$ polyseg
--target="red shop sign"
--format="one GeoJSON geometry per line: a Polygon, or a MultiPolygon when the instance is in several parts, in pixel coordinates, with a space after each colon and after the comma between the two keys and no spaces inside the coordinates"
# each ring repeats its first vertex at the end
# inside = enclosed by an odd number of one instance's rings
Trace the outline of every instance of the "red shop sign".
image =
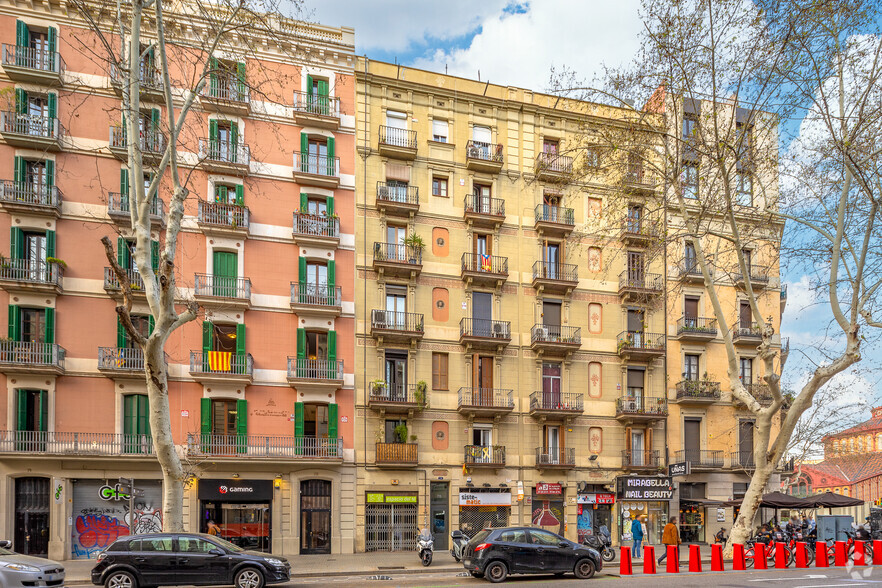
{"type": "Polygon", "coordinates": [[[543,495],[561,495],[563,492],[562,485],[557,483],[544,483],[536,485],[535,490],[536,494],[543,495]]]}
{"type": "Polygon", "coordinates": [[[615,494],[611,493],[596,493],[596,504],[614,504],[615,500],[615,494]]]}

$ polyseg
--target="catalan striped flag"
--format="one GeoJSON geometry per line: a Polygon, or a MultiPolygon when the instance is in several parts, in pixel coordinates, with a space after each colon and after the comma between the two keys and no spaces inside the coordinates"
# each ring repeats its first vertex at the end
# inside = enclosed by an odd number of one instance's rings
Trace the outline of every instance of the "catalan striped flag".
{"type": "Polygon", "coordinates": [[[481,267],[482,271],[490,271],[492,267],[491,262],[491,257],[489,254],[485,254],[481,253],[481,267]]]}
{"type": "Polygon", "coordinates": [[[231,368],[231,360],[232,354],[231,352],[217,351],[208,351],[208,363],[211,371],[220,372],[229,372],[231,368]]]}

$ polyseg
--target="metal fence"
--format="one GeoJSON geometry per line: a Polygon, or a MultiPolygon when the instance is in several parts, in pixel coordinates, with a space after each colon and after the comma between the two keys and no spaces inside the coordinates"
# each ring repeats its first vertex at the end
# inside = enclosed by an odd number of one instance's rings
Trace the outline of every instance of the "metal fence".
{"type": "Polygon", "coordinates": [[[536,450],[536,465],[574,466],[575,464],[575,448],[557,447],[558,448],[538,447],[536,450]]]}
{"type": "Polygon", "coordinates": [[[554,391],[535,391],[530,396],[530,411],[542,410],[546,411],[550,410],[566,412],[583,412],[583,394],[554,391]]]}
{"type": "Polygon", "coordinates": [[[553,280],[569,282],[578,282],[578,272],[576,264],[571,264],[543,261],[535,261],[533,267],[533,280],[553,280]]]}
{"type": "Polygon", "coordinates": [[[531,330],[531,343],[564,343],[581,344],[581,329],[578,327],[539,324],[533,326],[531,330]]]}
{"type": "Polygon", "coordinates": [[[18,259],[0,258],[0,279],[35,284],[49,284],[60,285],[63,274],[63,268],[55,263],[50,263],[44,260],[18,259]]]}
{"type": "Polygon", "coordinates": [[[497,445],[492,446],[464,445],[464,464],[469,465],[505,465],[506,461],[506,450],[505,446],[497,445]]]}
{"type": "Polygon", "coordinates": [[[503,144],[495,144],[473,140],[468,140],[466,147],[467,158],[497,163],[501,164],[503,161],[503,144]]]}
{"type": "Polygon", "coordinates": [[[342,287],[330,287],[326,285],[292,282],[291,285],[291,303],[294,304],[331,307],[339,307],[342,303],[342,287]]]}
{"type": "Polygon", "coordinates": [[[98,368],[106,370],[135,371],[145,371],[145,360],[142,348],[106,347],[99,347],[98,364],[98,368]]]}
{"type": "Polygon", "coordinates": [[[9,44],[3,44],[3,66],[13,66],[48,72],[61,73],[64,67],[64,63],[58,52],[24,46],[9,44]]]}
{"type": "Polygon", "coordinates": [[[343,360],[337,360],[315,359],[292,357],[289,356],[287,362],[287,373],[289,378],[293,378],[311,380],[343,380],[344,369],[343,360]]]}
{"type": "Polygon", "coordinates": [[[193,456],[232,457],[243,456],[259,458],[318,459],[339,459],[343,457],[343,439],[338,437],[334,438],[310,436],[229,435],[205,433],[187,433],[187,454],[193,456]]]}
{"type": "Polygon", "coordinates": [[[153,455],[152,437],[143,435],[100,433],[23,431],[0,431],[0,453],[26,453],[68,455],[125,455],[130,454],[153,455]]]}
{"type": "Polygon", "coordinates": [[[420,313],[413,313],[373,309],[371,315],[371,329],[377,329],[413,332],[423,332],[423,328],[424,315],[420,313]]]}
{"type": "Polygon", "coordinates": [[[513,391],[509,389],[500,389],[473,387],[461,387],[458,392],[458,407],[465,407],[495,408],[504,409],[513,409],[514,405],[513,396],[513,391]]]}
{"type": "Polygon", "coordinates": [[[537,157],[537,166],[540,172],[545,171],[555,173],[563,173],[567,174],[572,173],[573,165],[573,157],[561,155],[553,152],[541,152],[537,157]]]}
{"type": "Polygon", "coordinates": [[[329,177],[339,177],[340,171],[340,161],[339,157],[333,157],[312,153],[294,152],[294,168],[296,172],[329,177]]]}
{"type": "Polygon", "coordinates": [[[12,203],[29,204],[37,206],[60,207],[62,195],[56,186],[51,186],[41,182],[28,182],[3,180],[0,184],[0,201],[12,203]]]}
{"type": "Polygon", "coordinates": [[[417,148],[417,134],[415,130],[401,129],[384,125],[379,126],[379,141],[381,144],[400,147],[415,149],[417,148]]]}
{"type": "Polygon", "coordinates": [[[209,274],[195,274],[195,294],[198,296],[207,296],[238,299],[250,299],[251,295],[251,283],[249,278],[225,276],[220,276],[209,274]]]}
{"type": "Polygon", "coordinates": [[[511,338],[511,330],[510,321],[503,321],[487,319],[479,319],[464,317],[460,322],[460,337],[468,337],[498,339],[504,339],[506,340],[511,338]]]}
{"type": "Polygon", "coordinates": [[[574,214],[575,209],[545,204],[538,204],[535,209],[535,221],[569,225],[575,225],[574,214]]]}
{"type": "Polygon", "coordinates": [[[413,205],[419,205],[419,193],[418,186],[390,184],[387,182],[377,181],[377,200],[382,201],[413,205]]]}
{"type": "Polygon", "coordinates": [[[230,203],[223,203],[204,201],[200,200],[198,204],[198,222],[204,224],[235,229],[239,228],[248,229],[250,222],[250,210],[246,207],[242,205],[230,203]]]}
{"type": "Polygon", "coordinates": [[[416,504],[367,504],[365,510],[365,550],[369,552],[376,551],[414,551],[417,547],[417,537],[419,532],[418,521],[418,508],[416,504]]]}
{"type": "Polygon", "coordinates": [[[199,139],[199,159],[221,163],[246,166],[250,165],[250,146],[238,142],[203,139],[199,139]]]}
{"type": "Polygon", "coordinates": [[[414,246],[402,244],[374,242],[374,261],[406,263],[417,265],[422,264],[422,249],[414,246]]]}
{"type": "Polygon", "coordinates": [[[208,354],[202,351],[190,351],[190,367],[189,371],[193,374],[219,374],[242,375],[253,375],[253,358],[251,354],[230,354],[229,369],[218,369],[210,365],[208,354]]]}
{"type": "Polygon", "coordinates": [[[482,272],[486,273],[508,275],[508,258],[500,256],[486,255],[475,253],[463,253],[461,260],[461,267],[462,271],[475,272],[482,272]]]}
{"type": "Polygon", "coordinates": [[[337,218],[295,212],[293,216],[293,232],[296,234],[317,236],[333,238],[339,238],[339,219],[337,218]]]}
{"type": "Polygon", "coordinates": [[[62,128],[57,118],[39,115],[33,115],[25,113],[21,113],[5,111],[0,114],[0,127],[4,133],[9,133],[49,139],[57,139],[60,137],[62,128]]]}
{"type": "Polygon", "coordinates": [[[466,213],[479,214],[505,217],[505,201],[500,198],[494,198],[472,194],[464,196],[464,209],[466,213]]]}
{"type": "Polygon", "coordinates": [[[50,366],[60,368],[64,368],[65,349],[58,345],[53,343],[29,342],[9,341],[0,341],[0,364],[38,367],[43,366],[50,366]]]}
{"type": "Polygon", "coordinates": [[[294,110],[322,116],[335,117],[339,117],[341,113],[339,98],[314,94],[306,92],[294,91],[294,110]]]}

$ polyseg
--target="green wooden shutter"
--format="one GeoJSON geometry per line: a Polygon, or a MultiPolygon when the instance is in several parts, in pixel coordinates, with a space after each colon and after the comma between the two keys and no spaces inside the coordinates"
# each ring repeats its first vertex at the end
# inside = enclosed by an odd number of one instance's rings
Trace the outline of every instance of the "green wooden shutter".
{"type": "Polygon", "coordinates": [[[153,332],[155,327],[155,319],[152,314],[148,316],[148,336],[152,335],[153,332]]]}
{"type": "Polygon", "coordinates": [[[19,47],[29,47],[29,30],[26,23],[20,20],[16,20],[16,45],[19,47]]]}
{"type": "Polygon", "coordinates": [[[338,404],[334,403],[328,403],[328,436],[331,443],[331,449],[332,451],[336,450],[336,440],[338,436],[338,404]]]}
{"type": "Polygon", "coordinates": [[[159,240],[151,240],[151,266],[154,271],[158,270],[159,260],[159,240]]]}
{"type": "Polygon", "coordinates": [[[319,79],[317,83],[318,87],[318,112],[323,115],[330,115],[329,86],[328,81],[319,79]]]}
{"type": "Polygon", "coordinates": [[[308,142],[309,138],[307,133],[301,132],[301,172],[307,172],[309,168],[308,146],[308,142]]]}
{"type": "Polygon", "coordinates": [[[203,331],[202,348],[205,353],[212,350],[213,324],[209,321],[203,321],[203,331]]]}
{"type": "Polygon", "coordinates": [[[307,259],[301,256],[298,260],[298,277],[299,283],[301,290],[301,294],[306,294],[307,276],[307,259]]]}
{"type": "MultiPolygon", "coordinates": [[[[136,428],[136,395],[130,394],[124,396],[124,406],[123,429],[123,433],[127,436],[135,434],[136,428]]],[[[127,448],[132,444],[126,443],[127,448]]]]}
{"type": "Polygon", "coordinates": [[[21,259],[24,252],[24,240],[23,231],[18,227],[11,227],[10,232],[10,259],[21,259]]]}
{"type": "Polygon", "coordinates": [[[217,75],[218,63],[217,59],[214,57],[210,57],[209,62],[210,94],[212,96],[217,97],[218,93],[218,79],[217,75]]]}
{"type": "Polygon", "coordinates": [[[299,437],[304,435],[305,428],[304,425],[304,402],[295,402],[295,436],[299,437]]]}
{"type": "Polygon", "coordinates": [[[329,217],[333,217],[334,213],[334,197],[329,195],[326,199],[326,203],[327,215],[329,217]]]}
{"type": "Polygon", "coordinates": [[[128,241],[123,237],[118,237],[117,250],[117,260],[120,266],[125,270],[131,269],[131,253],[128,241]]]}
{"type": "MultiPolygon", "coordinates": [[[[57,95],[51,92],[47,94],[48,102],[48,117],[51,119],[55,119],[57,116],[57,95]]],[[[54,124],[55,123],[49,123],[54,124]]]]}
{"type": "Polygon", "coordinates": [[[247,437],[248,433],[247,428],[247,400],[243,399],[237,399],[237,414],[236,423],[237,437],[238,453],[246,453],[247,449],[247,437]]]}
{"type": "Polygon", "coordinates": [[[125,200],[129,199],[128,198],[129,192],[129,176],[128,169],[124,168],[120,168],[120,192],[125,200]]]}
{"type": "Polygon", "coordinates": [[[117,316],[117,348],[126,348],[128,345],[128,334],[119,316],[117,316]]]}
{"type": "Polygon", "coordinates": [[[25,182],[26,172],[26,164],[25,159],[19,156],[14,156],[14,181],[17,188],[25,182]]]}
{"type": "Polygon", "coordinates": [[[327,150],[328,154],[327,165],[327,175],[332,176],[336,176],[335,153],[335,141],[334,137],[327,137],[327,150]]]}
{"type": "Polygon", "coordinates": [[[218,121],[215,119],[211,119],[209,122],[209,151],[211,154],[215,154],[219,152],[218,134],[218,121]]]}
{"type": "Polygon", "coordinates": [[[48,393],[45,389],[38,392],[39,412],[39,420],[37,430],[41,432],[46,432],[48,429],[48,393]]]}
{"type": "Polygon", "coordinates": [[[201,414],[201,420],[200,431],[204,434],[210,434],[212,431],[212,421],[211,398],[202,398],[200,402],[201,414]]]}
{"type": "Polygon", "coordinates": [[[306,91],[307,95],[311,97],[312,95],[313,83],[313,79],[311,75],[307,75],[307,82],[306,86],[307,90],[306,91]]]}
{"type": "Polygon", "coordinates": [[[54,184],[55,173],[54,166],[54,160],[48,159],[44,161],[45,173],[45,183],[48,188],[51,188],[54,184]]]}
{"type": "Polygon", "coordinates": [[[231,163],[236,163],[238,155],[237,151],[238,141],[238,123],[230,123],[230,145],[229,154],[231,163]]]}
{"type": "Polygon", "coordinates": [[[236,324],[236,354],[240,356],[246,356],[246,325],[242,323],[236,324]]]}
{"type": "Polygon", "coordinates": [[[17,420],[16,431],[27,431],[27,407],[28,391],[25,389],[17,389],[17,420]]]}
{"type": "Polygon", "coordinates": [[[335,260],[329,260],[327,264],[327,280],[328,296],[333,300],[334,296],[335,282],[335,260]]]}
{"type": "Polygon", "coordinates": [[[21,340],[21,322],[20,307],[16,305],[8,305],[8,338],[13,341],[17,342],[21,340]]]}
{"type": "Polygon", "coordinates": [[[332,330],[328,332],[327,343],[328,376],[331,379],[336,379],[337,375],[336,363],[337,357],[336,332],[332,330]]]}
{"type": "Polygon", "coordinates": [[[151,127],[153,132],[158,132],[160,127],[160,110],[156,108],[151,108],[151,127]]]}
{"type": "Polygon", "coordinates": [[[55,313],[55,309],[47,307],[45,310],[45,330],[44,343],[55,343],[55,327],[54,323],[55,313]]]}
{"type": "Polygon", "coordinates": [[[50,53],[50,71],[54,71],[55,61],[55,56],[54,54],[57,50],[57,28],[53,27],[48,27],[48,49],[50,53]]]}
{"type": "Polygon", "coordinates": [[[308,194],[304,193],[300,193],[300,211],[303,215],[308,213],[308,194]]]}
{"type": "Polygon", "coordinates": [[[16,88],[15,93],[16,112],[20,114],[25,114],[27,111],[27,105],[28,95],[26,91],[20,88],[16,88]]]}
{"type": "Polygon", "coordinates": [[[56,232],[51,230],[46,230],[46,252],[47,258],[52,257],[56,257],[56,232]]]}
{"type": "Polygon", "coordinates": [[[240,206],[244,206],[244,185],[238,183],[235,187],[236,200],[236,204],[240,206]]]}
{"type": "Polygon", "coordinates": [[[244,100],[247,94],[246,81],[246,68],[244,62],[237,62],[236,67],[237,76],[238,98],[240,101],[244,100]]]}
{"type": "MultiPolygon", "coordinates": [[[[296,372],[299,377],[308,377],[309,373],[306,357],[307,344],[306,341],[306,332],[304,328],[298,328],[296,334],[296,372]]],[[[301,293],[301,297],[305,297],[305,295],[301,293]]]]}

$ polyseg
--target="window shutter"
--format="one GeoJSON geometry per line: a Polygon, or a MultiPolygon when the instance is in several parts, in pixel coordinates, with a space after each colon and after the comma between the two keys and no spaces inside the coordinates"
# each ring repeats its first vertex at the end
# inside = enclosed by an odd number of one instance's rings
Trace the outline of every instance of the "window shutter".
{"type": "Polygon", "coordinates": [[[334,289],[335,289],[335,260],[329,260],[327,264],[327,280],[328,296],[331,301],[336,302],[334,299],[335,295],[334,289]]]}
{"type": "Polygon", "coordinates": [[[307,262],[306,258],[301,256],[299,259],[299,268],[298,279],[301,292],[300,293],[302,297],[307,294],[306,290],[307,278],[307,262]]]}
{"type": "Polygon", "coordinates": [[[308,149],[308,140],[309,138],[307,133],[301,131],[301,155],[300,159],[301,163],[301,171],[305,172],[309,169],[308,164],[309,164],[308,149]]]}
{"type": "Polygon", "coordinates": [[[216,149],[218,142],[218,123],[216,119],[211,119],[209,122],[209,140],[211,149],[216,149]]]}
{"type": "Polygon", "coordinates": [[[236,204],[240,206],[244,206],[244,185],[238,183],[235,187],[236,200],[236,204]]]}
{"type": "Polygon", "coordinates": [[[328,217],[332,217],[334,214],[334,197],[329,195],[326,199],[326,203],[327,215],[328,217]]]}
{"type": "Polygon", "coordinates": [[[335,141],[334,137],[327,137],[327,150],[328,154],[327,165],[327,174],[331,176],[336,176],[335,153],[335,141]]]}
{"type": "Polygon", "coordinates": [[[21,335],[20,308],[16,305],[8,305],[8,338],[13,341],[20,342],[21,335]]]}
{"type": "Polygon", "coordinates": [[[230,124],[230,134],[231,152],[231,156],[235,158],[236,154],[235,151],[238,144],[238,124],[234,122],[230,124]]]}
{"type": "Polygon", "coordinates": [[[160,110],[154,107],[151,111],[151,119],[152,131],[158,133],[160,126],[160,110]]]}
{"type": "Polygon", "coordinates": [[[242,356],[246,355],[246,341],[245,324],[241,323],[236,325],[236,354],[242,356]]]}
{"type": "Polygon", "coordinates": [[[26,91],[17,87],[15,91],[16,112],[20,114],[25,114],[27,111],[27,105],[28,95],[26,91]]]}
{"type": "Polygon", "coordinates": [[[624,429],[624,433],[625,437],[624,441],[625,449],[627,455],[631,456],[631,462],[634,463],[635,458],[632,454],[631,435],[632,437],[632,428],[629,426],[624,429]]]}
{"type": "Polygon", "coordinates": [[[118,264],[125,270],[130,268],[131,253],[129,249],[129,245],[126,239],[122,237],[118,237],[117,250],[118,264]]]}
{"type": "MultiPolygon", "coordinates": [[[[653,446],[652,443],[652,435],[653,431],[651,427],[647,427],[645,431],[644,440],[644,450],[647,452],[651,451],[653,446]]],[[[643,462],[646,463],[646,461],[643,462]]]]}
{"type": "Polygon", "coordinates": [[[203,339],[202,344],[203,352],[211,351],[212,347],[213,324],[209,321],[203,321],[203,339]]]}
{"type": "Polygon", "coordinates": [[[129,176],[127,168],[120,168],[120,191],[123,202],[127,202],[129,198],[129,176]]]}
{"type": "Polygon", "coordinates": [[[55,120],[57,112],[57,94],[49,92],[47,96],[48,102],[48,117],[55,120]]]}
{"type": "Polygon", "coordinates": [[[38,394],[39,410],[39,420],[37,430],[41,432],[46,432],[48,428],[48,394],[46,390],[40,390],[38,394]]]}
{"type": "Polygon", "coordinates": [[[48,49],[50,53],[50,71],[55,71],[55,56],[54,54],[57,50],[57,29],[54,27],[48,27],[48,49]]]}
{"type": "Polygon", "coordinates": [[[297,328],[297,359],[306,359],[306,332],[304,328],[297,328]]]}
{"type": "Polygon", "coordinates": [[[237,399],[236,403],[237,405],[237,416],[236,421],[237,435],[240,437],[246,437],[248,433],[247,432],[247,399],[237,399]]]}
{"type": "Polygon", "coordinates": [[[117,318],[117,348],[123,348],[127,347],[128,339],[128,335],[119,316],[117,318]]]}
{"type": "Polygon", "coordinates": [[[300,193],[300,211],[303,215],[308,213],[308,194],[304,193],[300,193]]]}
{"type": "Polygon", "coordinates": [[[45,310],[45,328],[44,343],[50,344],[55,342],[55,327],[54,325],[55,309],[47,307],[45,310]]]}
{"type": "Polygon", "coordinates": [[[16,24],[16,45],[19,47],[29,47],[29,30],[25,22],[17,19],[16,24]]]}
{"type": "Polygon", "coordinates": [[[155,324],[155,320],[152,314],[148,316],[148,336],[152,335],[153,330],[154,332],[155,324]]]}
{"type": "Polygon", "coordinates": [[[326,116],[330,114],[330,102],[328,98],[329,91],[328,86],[329,86],[328,81],[322,80],[318,80],[317,84],[318,86],[318,109],[319,113],[326,116]]]}
{"type": "Polygon", "coordinates": [[[155,272],[158,268],[159,262],[159,240],[151,240],[151,262],[152,268],[155,272]]]}
{"type": "Polygon", "coordinates": [[[16,431],[27,431],[27,390],[23,389],[17,389],[17,424],[16,431]]]}
{"type": "Polygon", "coordinates": [[[201,407],[201,433],[206,434],[210,434],[212,431],[212,422],[211,399],[207,398],[202,398],[200,403],[201,407]]]}
{"type": "Polygon", "coordinates": [[[246,81],[246,68],[244,62],[237,62],[236,66],[238,87],[239,100],[244,100],[247,94],[246,81]]]}
{"type": "Polygon", "coordinates": [[[48,159],[44,161],[45,171],[45,183],[48,189],[55,185],[54,184],[54,160],[48,159]]]}
{"type": "Polygon", "coordinates": [[[327,345],[327,358],[333,372],[336,373],[336,358],[337,360],[336,351],[336,332],[332,330],[328,332],[327,345]]]}
{"type": "Polygon", "coordinates": [[[18,227],[11,227],[10,234],[10,239],[11,243],[10,248],[10,259],[21,259],[24,251],[24,242],[23,231],[18,227]]]}
{"type": "Polygon", "coordinates": [[[145,394],[141,395],[138,395],[138,407],[139,421],[140,421],[138,433],[144,435],[151,436],[151,430],[149,418],[149,396],[145,394]]]}
{"type": "Polygon", "coordinates": [[[338,436],[338,404],[334,403],[328,403],[328,436],[330,440],[335,441],[338,436]]]}
{"type": "Polygon", "coordinates": [[[17,188],[25,182],[25,178],[26,172],[25,173],[26,164],[24,158],[15,155],[14,160],[14,181],[17,188]]]}
{"type": "Polygon", "coordinates": [[[215,57],[209,57],[209,70],[210,88],[210,92],[211,96],[218,96],[218,80],[217,76],[218,62],[215,57]]]}
{"type": "Polygon", "coordinates": [[[305,427],[304,426],[304,402],[295,402],[295,436],[302,437],[304,434],[305,427]]]}
{"type": "Polygon", "coordinates": [[[325,80],[317,80],[318,91],[318,95],[322,97],[329,97],[329,82],[325,80]]]}
{"type": "Polygon", "coordinates": [[[135,434],[136,430],[135,420],[136,416],[136,395],[128,394],[123,397],[124,403],[124,408],[123,431],[124,435],[131,435],[135,434]]]}
{"type": "Polygon", "coordinates": [[[51,230],[46,230],[46,252],[47,258],[52,257],[56,257],[56,232],[51,230]]]}

